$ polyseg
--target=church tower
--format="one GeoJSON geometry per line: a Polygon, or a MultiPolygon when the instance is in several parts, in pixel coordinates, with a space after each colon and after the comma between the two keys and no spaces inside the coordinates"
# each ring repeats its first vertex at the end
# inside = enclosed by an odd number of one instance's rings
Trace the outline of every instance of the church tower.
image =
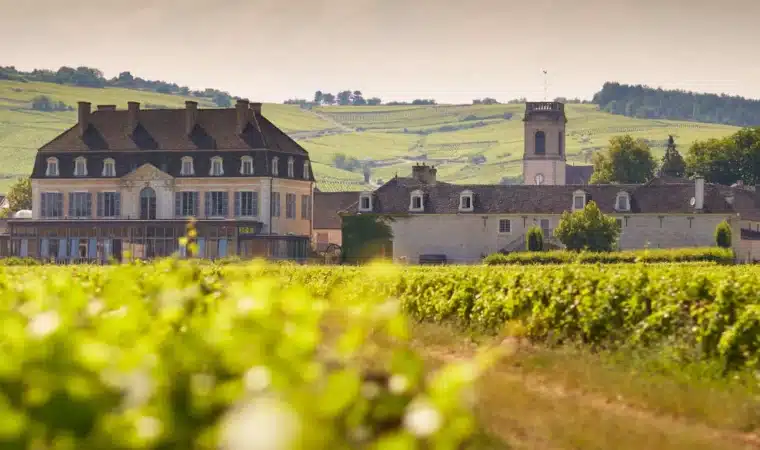
{"type": "Polygon", "coordinates": [[[524,145],[523,168],[523,184],[532,185],[540,184],[553,185],[566,185],[565,125],[567,121],[564,110],[564,104],[559,102],[527,102],[524,117],[524,145]]]}

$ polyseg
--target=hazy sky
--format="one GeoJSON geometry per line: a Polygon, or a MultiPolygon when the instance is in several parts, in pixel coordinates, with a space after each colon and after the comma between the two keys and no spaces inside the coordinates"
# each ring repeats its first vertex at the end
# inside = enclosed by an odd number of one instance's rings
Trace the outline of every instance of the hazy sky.
{"type": "Polygon", "coordinates": [[[143,78],[160,79],[196,88],[213,87],[256,101],[279,102],[289,97],[310,98],[317,89],[333,92],[346,89],[361,89],[366,96],[380,96],[384,101],[434,97],[440,102],[469,102],[472,98],[491,96],[503,101],[520,96],[539,101],[544,97],[541,69],[548,70],[549,96],[590,98],[606,80],[760,98],[760,28],[754,23],[760,15],[760,2],[751,0],[335,0],[0,0],[0,65],[14,65],[22,69],[85,65],[100,68],[109,78],[126,69],[143,78]]]}

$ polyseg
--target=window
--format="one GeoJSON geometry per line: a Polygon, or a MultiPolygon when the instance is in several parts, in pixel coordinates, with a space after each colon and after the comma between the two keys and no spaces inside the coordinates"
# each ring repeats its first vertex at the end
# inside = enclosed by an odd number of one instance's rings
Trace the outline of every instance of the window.
{"type": "Polygon", "coordinates": [[[542,185],[544,181],[544,176],[541,174],[537,174],[535,177],[535,184],[538,185],[542,185]]]}
{"type": "Polygon", "coordinates": [[[280,215],[280,193],[278,192],[272,192],[271,197],[271,215],[274,217],[279,217],[280,215]]]}
{"type": "Polygon", "coordinates": [[[558,133],[558,151],[560,156],[564,155],[563,154],[563,133],[564,132],[560,131],[558,133]]]}
{"type": "Polygon", "coordinates": [[[111,158],[106,158],[103,163],[103,165],[102,176],[107,177],[114,177],[115,175],[115,160],[111,158]]]}
{"type": "Polygon", "coordinates": [[[303,172],[303,178],[306,179],[310,179],[310,162],[308,161],[304,161],[303,172]]]}
{"type": "Polygon", "coordinates": [[[464,191],[460,196],[460,202],[459,209],[462,211],[472,211],[473,207],[473,195],[471,191],[464,191]]]}
{"type": "Polygon", "coordinates": [[[410,205],[409,207],[410,211],[419,211],[423,209],[423,195],[421,191],[413,191],[410,198],[410,205]]]}
{"type": "Polygon", "coordinates": [[[140,192],[140,220],[156,220],[156,205],[157,203],[155,190],[149,187],[144,187],[140,192]]]}
{"type": "Polygon", "coordinates": [[[199,192],[194,192],[184,191],[175,193],[175,217],[194,217],[199,215],[199,192]]]}
{"type": "Polygon", "coordinates": [[[544,236],[548,236],[547,237],[551,235],[550,223],[549,219],[540,219],[540,226],[544,234],[544,236]]]}
{"type": "Polygon", "coordinates": [[[259,215],[259,207],[258,205],[259,201],[258,192],[248,191],[237,192],[235,202],[236,202],[235,209],[236,216],[255,217],[259,215]]]}
{"type": "Polygon", "coordinates": [[[535,154],[540,155],[544,155],[546,150],[545,146],[546,142],[545,133],[542,131],[536,131],[535,136],[535,154]]]}
{"type": "Polygon", "coordinates": [[[294,176],[294,161],[293,157],[289,157],[288,159],[287,166],[287,171],[288,177],[293,178],[294,176]]]}
{"type": "Polygon", "coordinates": [[[116,192],[101,192],[97,194],[97,217],[116,217],[120,216],[120,193],[116,192]]]}
{"type": "Polygon", "coordinates": [[[91,217],[91,194],[88,192],[73,192],[69,194],[69,217],[80,218],[91,217]]]}
{"type": "Polygon", "coordinates": [[[193,161],[192,157],[186,156],[181,159],[182,162],[180,175],[185,176],[189,176],[194,175],[194,168],[193,161]]]}
{"type": "Polygon", "coordinates": [[[360,198],[359,209],[361,211],[371,211],[372,209],[372,202],[371,195],[369,194],[361,194],[360,198]]]}
{"type": "Polygon", "coordinates": [[[47,159],[46,177],[47,176],[58,176],[59,174],[59,170],[58,159],[54,157],[51,157],[47,159]]]}
{"type": "Polygon", "coordinates": [[[224,191],[205,192],[205,208],[206,216],[213,217],[226,217],[228,214],[228,193],[224,191]]]}
{"type": "Polygon", "coordinates": [[[629,210],[630,207],[629,202],[629,198],[627,193],[619,193],[617,197],[616,208],[616,209],[621,211],[625,211],[629,210]]]}
{"type": "Polygon", "coordinates": [[[573,210],[579,210],[584,209],[586,201],[585,194],[585,193],[580,192],[582,193],[575,193],[573,197],[573,210]]]}
{"type": "Polygon", "coordinates": [[[511,233],[511,220],[509,219],[500,219],[499,222],[499,232],[502,233],[511,233]]]}
{"type": "Polygon", "coordinates": [[[295,219],[296,201],[296,195],[288,193],[286,195],[286,218],[291,219],[295,219]]]}
{"type": "Polygon", "coordinates": [[[87,176],[87,170],[86,159],[83,157],[77,157],[75,160],[74,176],[87,176]]]}
{"type": "Polygon", "coordinates": [[[215,176],[219,176],[223,175],[223,162],[221,157],[216,156],[211,159],[211,162],[210,175],[215,176]]]}
{"type": "Polygon", "coordinates": [[[59,217],[63,216],[63,194],[61,193],[44,192],[40,194],[40,207],[41,217],[59,217]]]}
{"type": "Polygon", "coordinates": [[[306,220],[311,219],[311,195],[301,195],[301,218],[306,220]]]}
{"type": "Polygon", "coordinates": [[[618,227],[618,229],[622,229],[623,225],[623,223],[622,219],[618,218],[616,218],[616,223],[618,227]]]}
{"type": "Polygon", "coordinates": [[[254,171],[253,158],[250,156],[243,156],[241,159],[241,164],[240,173],[243,175],[253,175],[254,171]]]}
{"type": "Polygon", "coordinates": [[[271,170],[273,176],[278,176],[279,174],[279,158],[275,156],[272,160],[272,166],[271,170]]]}

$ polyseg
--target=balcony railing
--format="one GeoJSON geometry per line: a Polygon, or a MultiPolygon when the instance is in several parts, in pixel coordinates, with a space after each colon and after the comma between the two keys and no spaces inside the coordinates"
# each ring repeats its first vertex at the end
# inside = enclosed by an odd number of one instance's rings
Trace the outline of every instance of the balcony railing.
{"type": "Polygon", "coordinates": [[[559,102],[526,102],[526,112],[543,111],[553,111],[564,112],[564,104],[559,102]]]}
{"type": "MultiPolygon", "coordinates": [[[[139,216],[123,215],[122,216],[106,217],[93,217],[71,216],[38,217],[38,219],[24,218],[10,219],[14,221],[30,221],[34,220],[45,221],[134,221],[169,221],[186,222],[192,218],[189,216],[144,219],[139,216]]],[[[254,221],[261,219],[257,216],[238,216],[232,217],[210,216],[205,215],[201,216],[191,216],[196,220],[241,221],[254,221]]]]}

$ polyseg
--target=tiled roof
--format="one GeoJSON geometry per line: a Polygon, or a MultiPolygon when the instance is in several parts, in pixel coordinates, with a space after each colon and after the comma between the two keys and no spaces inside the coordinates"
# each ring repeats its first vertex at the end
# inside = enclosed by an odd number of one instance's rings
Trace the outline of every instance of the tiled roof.
{"type": "MultiPolygon", "coordinates": [[[[580,190],[586,192],[588,201],[595,201],[604,213],[613,213],[618,192],[627,192],[630,196],[630,211],[624,213],[657,213],[666,214],[683,213],[696,213],[690,203],[695,194],[695,182],[671,184],[625,185],[508,185],[456,185],[441,183],[430,185],[422,184],[411,178],[394,178],[373,193],[373,213],[399,214],[408,212],[411,191],[422,190],[424,197],[424,213],[435,214],[459,214],[460,193],[466,189],[474,193],[473,211],[462,214],[559,214],[572,208],[573,192],[580,190]]],[[[705,184],[703,213],[732,213],[733,209],[715,185],[705,184]]],[[[346,213],[358,213],[358,197],[356,202],[346,209],[346,213]]]]}
{"type": "Polygon", "coordinates": [[[360,192],[352,192],[348,191],[340,192],[319,192],[315,191],[314,196],[313,229],[341,229],[342,222],[338,212],[350,206],[358,201],[360,192]]]}
{"type": "Polygon", "coordinates": [[[240,135],[236,132],[237,120],[237,112],[235,108],[224,109],[197,109],[196,124],[191,134],[186,133],[187,109],[142,109],[138,111],[138,124],[134,133],[128,132],[129,122],[128,110],[97,110],[88,115],[89,125],[84,136],[80,138],[78,125],[73,126],[39,149],[42,153],[101,151],[137,151],[156,150],[185,152],[196,150],[233,150],[266,149],[295,154],[306,154],[305,150],[261,114],[251,112],[251,120],[240,135]]]}

